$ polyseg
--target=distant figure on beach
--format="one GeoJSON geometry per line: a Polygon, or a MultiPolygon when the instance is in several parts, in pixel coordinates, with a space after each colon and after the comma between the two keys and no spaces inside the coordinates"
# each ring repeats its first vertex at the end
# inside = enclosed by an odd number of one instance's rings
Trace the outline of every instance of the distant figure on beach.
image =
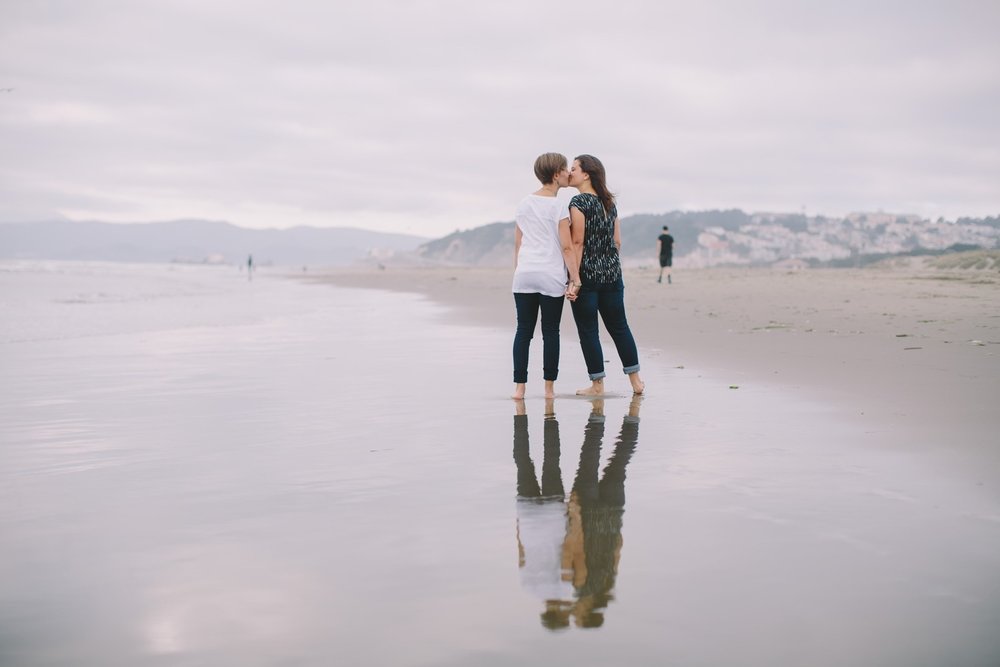
{"type": "Polygon", "coordinates": [[[552,630],[566,629],[572,621],[579,628],[601,627],[604,621],[604,612],[613,595],[623,543],[621,535],[625,501],[624,487],[626,468],[637,446],[641,396],[634,396],[623,422],[616,446],[599,480],[599,471],[605,427],[604,401],[595,399],[585,430],[579,465],[569,499],[566,503],[559,464],[560,449],[559,430],[552,408],[548,407],[543,433],[544,440],[542,478],[539,486],[529,449],[527,417],[521,404],[514,418],[514,457],[517,468],[517,533],[521,585],[545,603],[540,619],[543,626],[552,630]]]}
{"type": "Polygon", "coordinates": [[[512,399],[524,399],[528,372],[529,349],[540,311],[543,342],[543,375],[546,398],[554,397],[554,382],[557,378],[560,352],[560,325],[564,298],[567,294],[567,266],[572,265],[568,272],[573,284],[580,284],[569,227],[569,213],[565,204],[557,199],[558,191],[568,183],[567,157],[557,153],[545,153],[536,158],[533,171],[541,184],[540,188],[522,200],[516,211],[515,226],[514,273],[512,287],[517,323],[513,346],[513,379],[515,386],[512,399]]]}
{"type": "Polygon", "coordinates": [[[640,377],[637,346],[627,321],[624,303],[624,287],[619,251],[621,243],[620,226],[614,196],[607,188],[605,168],[596,157],[587,154],[576,157],[570,172],[569,184],[580,192],[569,202],[571,235],[575,250],[574,256],[582,284],[577,293],[569,295],[591,386],[577,391],[578,395],[599,396],[604,395],[604,357],[599,335],[598,314],[614,342],[625,373],[629,378],[634,394],[642,394],[645,385],[640,377]]]}
{"type": "Polygon", "coordinates": [[[254,268],[252,254],[248,255],[247,263],[248,279],[252,281],[252,276],[254,268]]]}
{"type": "Polygon", "coordinates": [[[659,276],[657,282],[661,284],[665,270],[666,272],[668,285],[672,283],[671,274],[672,258],[674,239],[669,233],[668,225],[664,225],[661,234],[658,238],[658,255],[660,270],[659,276]]]}

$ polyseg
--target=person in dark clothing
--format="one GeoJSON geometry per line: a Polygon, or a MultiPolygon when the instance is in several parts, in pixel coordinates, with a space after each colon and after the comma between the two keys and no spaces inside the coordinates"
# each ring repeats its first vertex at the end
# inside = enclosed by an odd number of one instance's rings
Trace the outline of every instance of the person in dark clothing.
{"type": "Polygon", "coordinates": [[[662,283],[664,271],[666,271],[668,285],[672,283],[671,275],[672,259],[674,239],[669,233],[668,226],[664,225],[662,233],[658,238],[658,255],[660,270],[659,276],[657,282],[662,283]]]}
{"type": "Polygon", "coordinates": [[[626,316],[624,297],[624,285],[619,251],[621,244],[620,222],[614,196],[607,187],[605,167],[595,156],[584,154],[575,158],[570,171],[569,185],[580,192],[569,201],[570,230],[576,254],[575,258],[581,283],[571,284],[566,296],[570,299],[591,386],[577,391],[578,395],[598,397],[604,394],[605,361],[599,333],[598,316],[602,320],[616,347],[624,372],[629,379],[634,394],[642,394],[645,386],[639,375],[640,369],[637,346],[626,316]]]}

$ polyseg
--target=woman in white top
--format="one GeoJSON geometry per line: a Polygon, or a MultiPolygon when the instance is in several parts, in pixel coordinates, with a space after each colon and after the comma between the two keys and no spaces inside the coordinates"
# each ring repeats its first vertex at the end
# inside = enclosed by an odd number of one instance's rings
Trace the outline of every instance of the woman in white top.
{"type": "Polygon", "coordinates": [[[543,377],[545,381],[545,397],[554,397],[553,383],[557,379],[559,358],[559,333],[564,297],[578,289],[580,282],[569,225],[569,212],[566,203],[556,199],[559,189],[568,185],[568,162],[566,157],[557,153],[546,153],[536,159],[533,171],[543,186],[520,202],[516,213],[513,293],[517,316],[517,326],[513,344],[514,399],[523,399],[526,386],[530,343],[541,311],[543,346],[543,377]],[[567,266],[570,272],[567,284],[567,266]]]}

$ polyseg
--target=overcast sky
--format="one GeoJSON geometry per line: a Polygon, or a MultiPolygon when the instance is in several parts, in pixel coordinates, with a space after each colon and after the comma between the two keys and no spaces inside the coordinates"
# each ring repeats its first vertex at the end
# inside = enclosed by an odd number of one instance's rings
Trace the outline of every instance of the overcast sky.
{"type": "Polygon", "coordinates": [[[714,208],[835,214],[878,209],[933,218],[1000,214],[1000,1],[956,1],[634,2],[626,0],[547,2],[406,1],[100,0],[1,0],[0,5],[0,89],[0,131],[0,221],[54,218],[146,221],[193,217],[225,220],[247,227],[353,226],[434,236],[512,217],[518,199],[536,187],[531,165],[539,152],[591,153],[603,159],[622,214],[714,208]]]}

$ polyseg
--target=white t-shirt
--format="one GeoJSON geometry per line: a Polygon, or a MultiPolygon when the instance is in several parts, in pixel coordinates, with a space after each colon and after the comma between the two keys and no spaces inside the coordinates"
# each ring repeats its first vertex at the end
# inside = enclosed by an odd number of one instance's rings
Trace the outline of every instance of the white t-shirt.
{"type": "Polygon", "coordinates": [[[522,234],[522,240],[517,259],[517,266],[514,273],[512,292],[517,293],[538,293],[559,298],[565,294],[567,274],[558,233],[559,220],[570,217],[567,203],[558,198],[532,194],[524,198],[517,208],[516,223],[522,234]]]}
{"type": "Polygon", "coordinates": [[[522,588],[543,600],[573,601],[574,585],[562,579],[562,550],[566,535],[567,521],[566,504],[556,499],[540,500],[519,498],[517,502],[517,533],[520,552],[523,558],[519,571],[522,588]]]}

